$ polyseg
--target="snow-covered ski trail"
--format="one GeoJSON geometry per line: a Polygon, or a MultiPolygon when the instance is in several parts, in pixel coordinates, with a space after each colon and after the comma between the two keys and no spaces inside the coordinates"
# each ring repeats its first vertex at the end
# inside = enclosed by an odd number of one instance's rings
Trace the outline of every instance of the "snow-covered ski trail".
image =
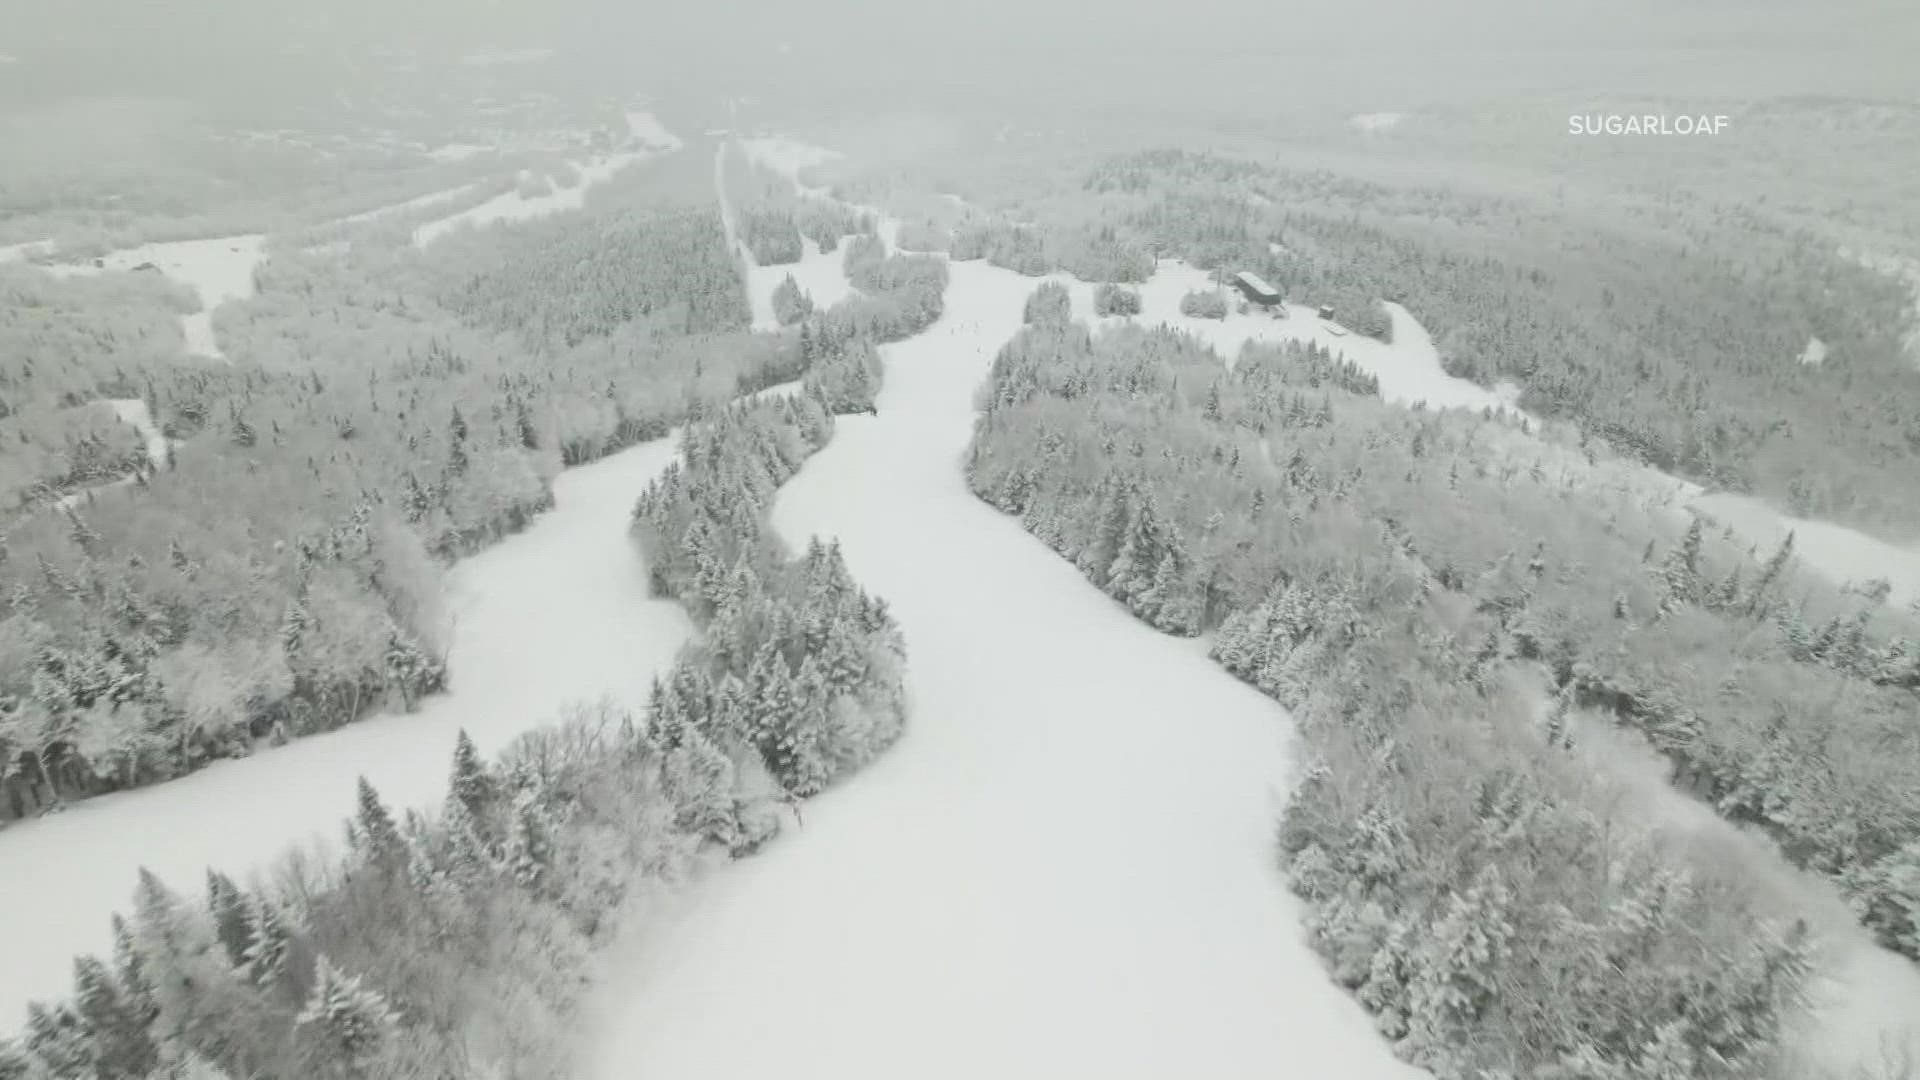
{"type": "Polygon", "coordinates": [[[913,712],[903,743],[857,777],[808,805],[803,828],[693,888],[674,919],[651,924],[615,957],[587,1075],[600,1080],[635,1078],[957,1078],[1412,1077],[1303,941],[1302,912],[1277,871],[1273,829],[1291,765],[1284,712],[1225,675],[1192,643],[1152,632],[1087,584],[1073,567],[967,491],[962,472],[976,390],[997,347],[1015,332],[1032,281],[979,263],[954,263],[946,316],[919,338],[886,348],[887,379],[875,417],[842,417],[833,439],[780,494],[773,521],[793,548],[815,533],[840,538],[855,578],[890,602],[907,636],[913,712]]]}
{"type": "MultiPolygon", "coordinates": [[[[639,708],[655,673],[664,672],[693,631],[682,606],[649,593],[646,568],[627,532],[633,500],[678,454],[678,432],[565,471],[554,482],[556,505],[521,532],[455,564],[448,583],[451,635],[449,692],[426,699],[415,713],[379,715],[154,786],[79,802],[58,814],[17,823],[0,832],[0,1037],[18,1028],[28,1001],[69,994],[74,955],[111,949],[110,915],[130,908],[138,869],[145,866],[185,893],[198,889],[209,865],[243,879],[313,838],[334,839],[351,810],[355,778],[364,774],[396,808],[438,806],[456,734],[467,729],[483,753],[492,754],[521,733],[555,722],[567,706],[606,698],[639,708]]],[[[796,384],[781,384],[760,394],[792,393],[796,384]]]]}

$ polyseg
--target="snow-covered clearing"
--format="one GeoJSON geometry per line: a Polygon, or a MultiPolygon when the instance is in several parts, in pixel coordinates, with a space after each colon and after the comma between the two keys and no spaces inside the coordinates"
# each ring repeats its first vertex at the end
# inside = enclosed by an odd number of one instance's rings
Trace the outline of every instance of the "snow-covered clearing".
{"type": "Polygon", "coordinates": [[[1810,337],[1806,346],[1799,358],[1801,364],[1811,366],[1821,366],[1824,362],[1828,352],[1828,346],[1817,337],[1810,337]]]}
{"type": "Polygon", "coordinates": [[[630,137],[640,147],[599,156],[590,160],[569,162],[579,175],[578,181],[566,187],[556,187],[545,194],[530,197],[513,190],[453,215],[421,225],[412,232],[414,246],[424,246],[460,227],[485,227],[497,223],[523,221],[583,207],[588,191],[631,165],[681,148],[682,142],[649,112],[629,109],[625,115],[630,137]]]}
{"type": "Polygon", "coordinates": [[[353,225],[366,223],[390,215],[428,208],[457,198],[472,190],[475,185],[470,183],[429,193],[396,203],[386,205],[340,218],[330,223],[334,225],[353,225]]]}
{"type": "Polygon", "coordinates": [[[93,262],[48,265],[45,269],[57,276],[84,276],[107,272],[128,272],[148,266],[193,288],[201,301],[202,310],[180,317],[188,353],[214,357],[223,356],[213,335],[212,312],[227,300],[245,299],[255,294],[254,272],[265,256],[263,234],[246,235],[154,243],[112,252],[93,262]]]}
{"type": "MultiPolygon", "coordinates": [[[[139,399],[109,399],[96,403],[108,407],[120,421],[134,427],[140,434],[144,442],[149,463],[154,469],[164,468],[170,451],[170,442],[153,422],[146,401],[139,399]]],[[[135,478],[132,474],[113,480],[85,487],[62,496],[57,505],[64,509],[83,505],[98,493],[132,484],[135,478]]]]}
{"type": "Polygon", "coordinates": [[[579,171],[579,181],[571,186],[554,188],[542,195],[525,196],[516,191],[507,192],[456,214],[421,225],[414,230],[412,240],[415,246],[424,246],[461,227],[484,227],[504,222],[520,222],[563,211],[580,209],[590,188],[609,179],[623,168],[653,156],[647,151],[628,151],[603,156],[590,161],[570,163],[579,171]]]}
{"type": "Polygon", "coordinates": [[[888,374],[875,417],[842,417],[833,440],[778,496],[774,524],[790,546],[816,533],[840,538],[856,579],[888,599],[908,638],[913,717],[901,746],[843,786],[809,803],[801,831],[696,886],[676,921],[648,926],[618,957],[628,976],[608,987],[591,1076],[921,1078],[1002,1076],[1147,1077],[1412,1077],[1304,943],[1300,908],[1276,869],[1272,829],[1293,765],[1283,710],[1221,672],[1191,643],[1153,632],[1086,583],[1072,566],[966,491],[961,471],[977,389],[997,348],[1017,330],[1032,280],[979,263],[956,263],[945,316],[921,337],[883,349],[888,374]]]}
{"type": "Polygon", "coordinates": [[[1384,304],[1392,319],[1391,342],[1381,342],[1317,317],[1313,308],[1284,304],[1284,318],[1254,307],[1244,312],[1238,294],[1229,289],[1229,313],[1225,319],[1198,318],[1180,313],[1180,301],[1187,292],[1218,289],[1208,272],[1177,259],[1160,259],[1152,277],[1138,287],[1143,309],[1138,317],[1092,317],[1092,285],[1060,274],[1054,276],[1072,292],[1076,315],[1098,326],[1134,321],[1147,325],[1162,324],[1187,332],[1214,347],[1230,364],[1244,343],[1297,341],[1326,347],[1379,378],[1383,399],[1404,404],[1424,403],[1433,408],[1459,407],[1520,413],[1507,396],[1445,374],[1432,339],[1419,321],[1397,303],[1384,304]]]}
{"type": "Polygon", "coordinates": [[[0,246],[0,264],[27,260],[51,253],[56,246],[53,240],[39,240],[0,246]]]}
{"type": "Polygon", "coordinates": [[[58,814],[17,823],[0,832],[0,1034],[20,1023],[26,1001],[67,993],[75,954],[110,949],[109,914],[129,907],[138,867],[146,866],[180,889],[196,890],[209,864],[243,875],[271,866],[284,852],[312,837],[334,838],[350,808],[355,778],[363,774],[397,807],[438,806],[456,731],[466,728],[484,752],[492,752],[519,733],[555,720],[567,703],[611,695],[619,702],[643,705],[649,680],[669,663],[692,629],[679,605],[649,598],[645,570],[626,536],[632,500],[676,454],[676,435],[564,472],[555,483],[557,505],[524,532],[455,565],[450,578],[451,693],[428,699],[417,713],[378,716],[149,788],[83,801],[58,814]]]}
{"type": "Polygon", "coordinates": [[[141,399],[111,399],[102,402],[111,409],[119,420],[135,428],[143,438],[150,464],[157,468],[165,465],[169,452],[169,441],[152,419],[147,402],[141,399]]]}

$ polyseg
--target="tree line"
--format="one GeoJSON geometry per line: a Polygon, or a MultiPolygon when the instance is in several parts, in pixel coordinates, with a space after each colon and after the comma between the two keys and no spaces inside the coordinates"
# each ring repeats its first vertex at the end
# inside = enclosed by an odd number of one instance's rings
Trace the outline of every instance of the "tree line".
{"type": "Polygon", "coordinates": [[[568,1076],[586,956],[636,889],[676,882],[703,849],[746,856],[780,830],[779,806],[820,791],[892,744],[905,721],[904,643],[884,603],[857,587],[836,546],[813,540],[801,558],[789,562],[766,518],[774,491],[832,434],[832,414],[812,394],[720,409],[686,430],[680,460],[638,498],[633,527],[658,591],[682,600],[704,633],[655,684],[643,715],[602,704],[519,739],[490,765],[463,733],[455,747],[446,801],[439,815],[395,814],[363,779],[338,863],[288,860],[273,885],[248,888],[210,871],[204,900],[189,900],[143,871],[132,916],[116,920],[113,957],[78,959],[72,999],[31,1006],[25,1036],[0,1045],[0,1079],[219,1080],[230,1077],[568,1076]]]}
{"type": "Polygon", "coordinates": [[[1778,552],[1750,552],[1629,487],[1604,488],[1592,451],[1523,434],[1497,418],[1388,408],[1362,373],[1310,346],[1248,348],[1229,369],[1201,342],[1167,331],[1123,327],[1097,335],[1059,319],[1026,328],[997,357],[969,463],[970,484],[1144,620],[1176,634],[1214,633],[1215,660],[1290,708],[1310,748],[1309,770],[1284,813],[1280,842],[1294,888],[1312,904],[1312,941],[1405,1057],[1444,1076],[1525,1075],[1560,1077],[1783,1075],[1781,1020],[1802,1004],[1813,952],[1789,902],[1759,893],[1711,856],[1663,838],[1619,805],[1600,750],[1580,741],[1582,724],[1634,723],[1675,759],[1739,768],[1791,859],[1846,863],[1840,879],[1891,946],[1912,932],[1890,913],[1911,909],[1912,756],[1911,618],[1876,608],[1864,620],[1778,552]],[[1782,621],[1831,608],[1890,669],[1869,675],[1798,655],[1782,621]]]}
{"type": "Polygon", "coordinates": [[[21,285],[56,315],[53,333],[22,336],[4,371],[16,426],[46,455],[65,454],[76,425],[43,424],[98,397],[139,398],[170,439],[170,454],[156,466],[130,458],[131,427],[99,452],[132,465],[133,484],[80,496],[66,513],[32,502],[14,509],[0,543],[0,821],[68,799],[164,779],[273,740],[329,729],[384,707],[406,708],[444,681],[441,565],[518,529],[548,505],[558,470],[664,434],[679,421],[743,391],[798,377],[806,361],[795,339],[748,335],[746,295],[712,211],[615,205],[546,222],[453,235],[427,248],[359,242],[347,253],[279,252],[257,272],[259,294],[219,313],[228,364],[181,360],[158,335],[171,295],[138,274],[21,285]]]}

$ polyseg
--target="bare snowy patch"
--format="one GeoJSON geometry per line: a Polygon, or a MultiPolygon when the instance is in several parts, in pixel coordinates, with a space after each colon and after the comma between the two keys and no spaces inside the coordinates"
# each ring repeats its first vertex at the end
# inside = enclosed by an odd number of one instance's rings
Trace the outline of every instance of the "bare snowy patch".
{"type": "Polygon", "coordinates": [[[1355,115],[1349,120],[1352,126],[1363,132],[1375,132],[1388,130],[1397,126],[1404,120],[1406,114],[1399,112],[1377,112],[1355,115]]]}
{"type": "Polygon", "coordinates": [[[200,299],[203,310],[180,318],[189,353],[214,357],[222,356],[214,337],[211,320],[213,311],[228,300],[245,299],[255,294],[254,271],[265,258],[263,234],[155,243],[113,252],[91,262],[47,265],[46,269],[57,277],[86,276],[108,272],[152,271],[161,273],[191,287],[200,299]]]}
{"type": "Polygon", "coordinates": [[[1817,337],[1810,337],[1807,345],[1800,356],[1799,361],[1802,365],[1818,367],[1823,364],[1828,352],[1826,344],[1817,337]]]}
{"type": "Polygon", "coordinates": [[[51,240],[39,240],[0,246],[0,264],[29,260],[51,254],[57,245],[51,240]]]}

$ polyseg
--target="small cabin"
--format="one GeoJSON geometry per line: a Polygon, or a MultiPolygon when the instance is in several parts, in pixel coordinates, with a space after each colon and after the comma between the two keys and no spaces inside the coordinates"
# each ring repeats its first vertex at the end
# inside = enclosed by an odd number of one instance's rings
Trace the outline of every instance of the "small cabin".
{"type": "Polygon", "coordinates": [[[1336,315],[1332,305],[1321,305],[1317,311],[1318,317],[1323,320],[1332,321],[1336,315]]]}
{"type": "Polygon", "coordinates": [[[1251,303],[1264,307],[1275,307],[1281,304],[1282,298],[1280,293],[1260,277],[1248,271],[1236,272],[1233,278],[1234,285],[1251,303]]]}

